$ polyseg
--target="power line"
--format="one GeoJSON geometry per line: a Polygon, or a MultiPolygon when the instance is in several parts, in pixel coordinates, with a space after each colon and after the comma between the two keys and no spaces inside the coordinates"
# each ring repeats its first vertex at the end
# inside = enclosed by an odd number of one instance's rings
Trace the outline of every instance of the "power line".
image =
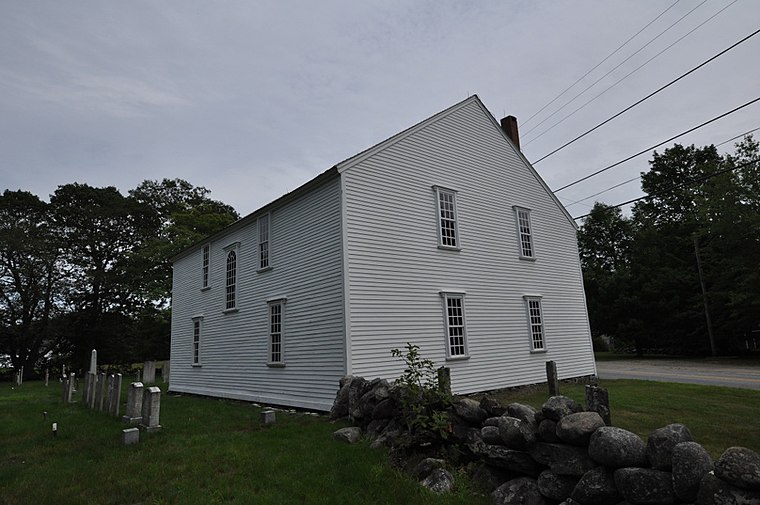
{"type": "MultiPolygon", "coordinates": [[[[713,173],[698,177],[670,187],[664,190],[647,195],[612,206],[609,208],[616,208],[631,204],[643,200],[657,197],[662,195],[690,185],[696,183],[704,181],[731,171],[739,169],[759,162],[757,159],[752,161],[749,161],[737,166],[730,167],[713,173]]],[[[587,217],[591,214],[589,213],[573,218],[575,220],[587,217]]]]}
{"type": "MultiPolygon", "coordinates": [[[[636,55],[647,47],[704,4],[708,0],[704,0],[650,40],[595,81],[584,89],[563,105],[530,129],[524,133],[527,135],[555,115],[589,90],[636,55]]],[[[526,145],[535,140],[555,126],[553,126],[529,141],[526,145]]]]}
{"type": "Polygon", "coordinates": [[[578,136],[532,163],[535,165],[548,157],[556,153],[604,125],[645,101],[689,75],[704,66],[721,56],[727,52],[760,33],[760,28],[754,32],[735,43],[677,78],[617,113],[606,120],[578,136]]]}
{"type": "Polygon", "coordinates": [[[742,105],[702,123],[668,139],[617,162],[572,182],[553,191],[555,193],[556,193],[608,170],[623,163],[648,152],[686,134],[690,133],[709,124],[759,101],[760,101],[760,96],[742,105]]]}
{"type": "MultiPolygon", "coordinates": [[[[635,177],[614,185],[607,188],[603,190],[593,194],[572,202],[565,205],[567,207],[583,202],[589,199],[607,192],[613,189],[615,189],[624,185],[635,181],[641,179],[641,175],[635,177]]],[[[720,146],[737,139],[743,137],[760,129],[760,127],[758,127],[740,134],[720,143],[714,145],[716,147],[720,146]]]]}
{"type": "Polygon", "coordinates": [[[539,110],[523,122],[523,127],[538,115],[555,102],[568,91],[581,81],[624,47],[647,28],[681,1],[677,0],[658,15],[611,53],[601,61],[589,70],[582,76],[560,93],[556,97],[546,104],[539,110]]]}
{"type": "MultiPolygon", "coordinates": [[[[627,74],[587,101],[573,111],[533,138],[524,144],[526,146],[544,135],[559,125],[596,100],[604,94],[628,78],[674,46],[720,14],[739,0],[734,0],[707,19],[679,38],[660,51],[627,74]]],[[[548,119],[585,92],[587,90],[596,84],[628,60],[624,60],[621,64],[611,70],[575,97],[569,102],[545,119],[548,119]]],[[[533,127],[528,133],[537,127],[533,127]]]]}

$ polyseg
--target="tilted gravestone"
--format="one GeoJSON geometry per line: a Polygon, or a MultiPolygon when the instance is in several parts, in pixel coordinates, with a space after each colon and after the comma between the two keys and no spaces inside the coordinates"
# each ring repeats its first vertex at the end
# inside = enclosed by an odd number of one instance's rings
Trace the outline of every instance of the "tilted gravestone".
{"type": "Polygon", "coordinates": [[[108,414],[118,418],[119,414],[121,389],[122,385],[122,374],[117,374],[111,375],[111,380],[109,384],[109,391],[108,406],[107,410],[108,414]]]}
{"type": "Polygon", "coordinates": [[[159,423],[160,403],[160,396],[161,392],[160,388],[154,386],[149,388],[144,392],[142,410],[142,420],[140,427],[144,429],[149,433],[153,432],[160,431],[161,427],[159,423]]]}
{"type": "Polygon", "coordinates": [[[141,382],[134,382],[130,384],[128,392],[126,410],[125,414],[122,418],[123,423],[136,424],[142,422],[142,410],[144,386],[141,382]]]}
{"type": "Polygon", "coordinates": [[[146,384],[155,383],[156,361],[145,361],[143,368],[143,374],[142,378],[144,383],[146,384]]]}

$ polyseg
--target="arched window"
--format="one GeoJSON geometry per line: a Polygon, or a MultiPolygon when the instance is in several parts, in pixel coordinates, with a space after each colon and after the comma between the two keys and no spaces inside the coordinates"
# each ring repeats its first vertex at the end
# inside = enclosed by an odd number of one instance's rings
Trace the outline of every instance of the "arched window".
{"type": "Polygon", "coordinates": [[[233,250],[228,252],[226,262],[226,300],[225,309],[234,309],[236,306],[236,275],[237,271],[236,264],[236,252],[233,250]]]}

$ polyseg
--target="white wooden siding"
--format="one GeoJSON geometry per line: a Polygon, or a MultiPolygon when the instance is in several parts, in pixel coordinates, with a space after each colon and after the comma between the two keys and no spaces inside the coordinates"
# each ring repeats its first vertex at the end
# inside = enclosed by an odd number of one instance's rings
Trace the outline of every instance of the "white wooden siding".
{"type": "Polygon", "coordinates": [[[174,264],[171,359],[172,365],[171,391],[183,392],[324,410],[329,410],[338,387],[338,381],[345,373],[345,346],[341,230],[340,180],[336,177],[311,192],[270,211],[270,271],[257,272],[259,261],[257,220],[253,219],[245,227],[234,227],[229,233],[216,237],[211,244],[210,289],[201,290],[201,247],[195,252],[181,257],[174,264]],[[284,368],[268,367],[269,321],[267,299],[286,297],[283,344],[284,368]],[[224,313],[224,247],[239,241],[237,293],[237,312],[224,313]],[[192,367],[192,319],[203,315],[203,331],[201,343],[201,367],[192,367]]]}
{"type": "Polygon", "coordinates": [[[391,358],[390,349],[403,347],[407,341],[419,345],[424,356],[451,367],[453,391],[464,393],[544,381],[546,360],[555,360],[561,378],[595,373],[574,225],[475,98],[385,147],[357,157],[358,161],[343,172],[348,319],[351,370],[356,376],[395,378],[403,371],[400,361],[391,358]],[[465,292],[469,360],[446,361],[443,306],[439,291],[465,292]],[[433,185],[457,190],[459,251],[439,250],[435,194],[433,185]],[[532,353],[523,295],[542,296],[546,353],[532,353]],[[513,206],[530,209],[536,261],[521,260],[513,206]]]}

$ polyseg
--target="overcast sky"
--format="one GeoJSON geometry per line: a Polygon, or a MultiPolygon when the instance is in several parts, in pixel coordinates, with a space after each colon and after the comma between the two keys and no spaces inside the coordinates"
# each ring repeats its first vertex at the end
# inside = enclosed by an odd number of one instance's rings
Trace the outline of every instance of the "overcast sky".
{"type": "MultiPolygon", "coordinates": [[[[24,189],[46,199],[59,185],[74,182],[116,187],[125,193],[146,179],[182,178],[211,190],[211,197],[228,203],[244,215],[304,183],[329,167],[476,93],[497,119],[509,114],[517,116],[525,155],[532,162],[760,28],[760,2],[751,0],[675,0],[291,1],[110,0],[70,1],[0,0],[0,189],[24,189]],[[539,115],[528,119],[661,13],[655,22],[539,115]],[[617,81],[614,87],[535,141],[530,140],[617,81]],[[549,114],[599,79],[598,84],[532,131],[549,114]],[[620,80],[685,35],[683,39],[626,78],[620,80]]],[[[573,145],[534,165],[550,187],[556,188],[635,153],[760,96],[760,34],[573,145]]],[[[760,101],[677,141],[684,144],[717,144],[760,125],[760,101]]],[[[636,176],[648,167],[648,154],[557,194],[566,204],[636,176]]],[[[597,197],[611,205],[642,195],[636,181],[597,197]]],[[[587,212],[594,199],[568,207],[573,217],[587,212]]],[[[732,151],[733,142],[719,147],[720,152],[732,151]]]]}

